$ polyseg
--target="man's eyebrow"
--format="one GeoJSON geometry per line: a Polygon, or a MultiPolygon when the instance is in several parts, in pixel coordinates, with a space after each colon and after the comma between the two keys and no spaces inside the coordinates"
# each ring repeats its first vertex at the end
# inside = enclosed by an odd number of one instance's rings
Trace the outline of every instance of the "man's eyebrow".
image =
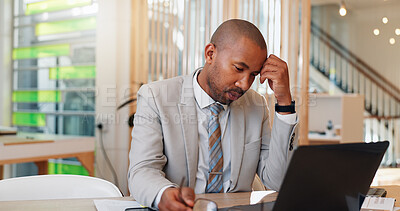
{"type": "Polygon", "coordinates": [[[245,69],[249,69],[249,67],[246,63],[242,62],[238,62],[239,66],[240,64],[241,66],[247,68],[245,69]]]}

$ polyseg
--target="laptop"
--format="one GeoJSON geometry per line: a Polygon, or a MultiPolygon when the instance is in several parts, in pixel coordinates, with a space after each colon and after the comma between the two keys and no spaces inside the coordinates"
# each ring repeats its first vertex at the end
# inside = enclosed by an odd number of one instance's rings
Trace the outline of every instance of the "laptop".
{"type": "Polygon", "coordinates": [[[301,146],[296,149],[291,160],[277,198],[275,202],[271,202],[260,204],[245,206],[237,206],[235,210],[260,210],[287,211],[294,210],[317,211],[347,211],[360,210],[362,203],[389,144],[388,141],[373,143],[359,143],[328,145],[301,146]]]}

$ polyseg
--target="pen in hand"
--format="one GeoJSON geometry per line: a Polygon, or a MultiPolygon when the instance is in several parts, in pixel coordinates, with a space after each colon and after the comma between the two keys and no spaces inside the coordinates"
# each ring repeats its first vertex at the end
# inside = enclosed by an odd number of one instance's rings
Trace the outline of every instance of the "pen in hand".
{"type": "Polygon", "coordinates": [[[182,177],[179,188],[179,199],[187,208],[188,206],[185,202],[182,196],[182,189],[184,184],[185,178],[186,177],[182,177]]]}
{"type": "Polygon", "coordinates": [[[158,205],[159,210],[175,210],[190,211],[194,205],[195,194],[193,189],[189,187],[184,187],[185,181],[183,177],[180,183],[180,186],[176,185],[174,186],[176,187],[170,187],[166,188],[161,197],[161,199],[158,205]]]}

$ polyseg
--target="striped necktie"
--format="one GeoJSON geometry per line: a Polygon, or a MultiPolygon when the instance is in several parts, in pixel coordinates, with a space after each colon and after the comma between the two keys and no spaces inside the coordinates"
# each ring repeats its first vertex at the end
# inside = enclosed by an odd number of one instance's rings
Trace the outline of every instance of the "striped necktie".
{"type": "Polygon", "coordinates": [[[223,155],[221,143],[221,131],[218,116],[219,113],[224,109],[222,105],[215,103],[209,106],[212,115],[210,116],[209,123],[209,133],[208,137],[209,141],[209,175],[208,182],[206,190],[207,193],[216,193],[223,192],[223,180],[222,176],[223,168],[223,155]]]}

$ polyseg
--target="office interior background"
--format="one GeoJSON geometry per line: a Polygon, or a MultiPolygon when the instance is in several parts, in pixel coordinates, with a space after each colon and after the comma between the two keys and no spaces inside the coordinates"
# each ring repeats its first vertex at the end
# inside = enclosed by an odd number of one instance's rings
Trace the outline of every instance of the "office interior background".
{"type": "MultiPolygon", "coordinates": [[[[301,125],[300,144],[309,144],[390,141],[390,146],[382,162],[382,167],[398,167],[400,163],[400,58],[400,1],[394,0],[177,0],[1,0],[0,8],[0,125],[14,127],[21,132],[44,133],[96,137],[95,175],[115,183],[119,180],[119,188],[126,194],[128,190],[126,179],[131,128],[128,123],[129,118],[135,111],[135,95],[141,84],[191,73],[204,64],[203,50],[217,26],[225,20],[232,18],[241,18],[254,23],[264,35],[268,46],[268,53],[278,55],[289,64],[292,92],[296,102],[301,125]],[[100,136],[111,163],[112,169],[107,163],[101,149],[100,136]],[[101,130],[97,128],[98,123],[104,126],[101,130]],[[114,168],[117,178],[112,173],[114,168]]],[[[49,159],[48,170],[49,174],[89,174],[76,158],[49,159]]],[[[32,163],[4,165],[3,178],[37,174],[37,167],[32,163]]],[[[380,182],[400,182],[400,171],[395,168],[379,170],[380,182]]],[[[271,110],[274,103],[273,92],[265,85],[255,81],[251,88],[266,96],[271,110]]]]}

